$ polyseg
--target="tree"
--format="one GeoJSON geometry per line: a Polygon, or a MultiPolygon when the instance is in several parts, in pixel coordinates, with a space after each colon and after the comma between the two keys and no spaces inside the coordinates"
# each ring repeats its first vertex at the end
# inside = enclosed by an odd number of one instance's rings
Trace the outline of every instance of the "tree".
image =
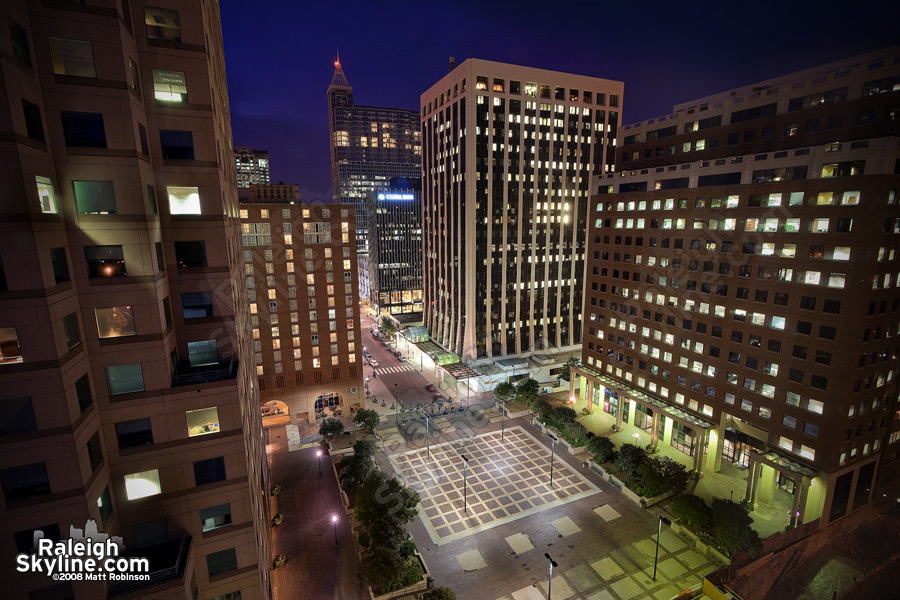
{"type": "Polygon", "coordinates": [[[329,437],[333,437],[343,432],[344,430],[344,425],[339,419],[333,418],[326,418],[320,423],[319,434],[329,437]]]}
{"type": "Polygon", "coordinates": [[[386,514],[393,514],[403,523],[409,523],[418,513],[416,507],[420,500],[418,493],[401,483],[396,479],[382,472],[373,470],[362,483],[357,492],[356,505],[354,510],[356,518],[365,526],[386,514]]]}
{"type": "Polygon", "coordinates": [[[529,405],[539,397],[539,385],[537,381],[531,378],[525,378],[518,381],[515,388],[515,399],[522,404],[529,405]]]}
{"type": "Polygon", "coordinates": [[[372,461],[358,454],[354,454],[346,458],[343,463],[343,468],[340,474],[340,484],[342,489],[348,494],[355,494],[361,484],[368,476],[374,468],[372,461]]]}
{"type": "Polygon", "coordinates": [[[557,376],[557,379],[569,382],[571,377],[571,367],[577,367],[581,365],[581,361],[576,355],[571,355],[563,364],[560,372],[557,376]]]}
{"type": "Polygon", "coordinates": [[[512,398],[515,394],[515,386],[508,382],[502,382],[495,387],[493,391],[494,395],[499,399],[504,402],[512,398]]]}
{"type": "Polygon", "coordinates": [[[457,597],[451,589],[443,587],[438,587],[427,592],[422,596],[422,600],[457,600],[457,597]]]}
{"type": "Polygon", "coordinates": [[[549,416],[549,419],[560,425],[563,425],[567,423],[572,423],[576,421],[577,415],[575,410],[567,406],[559,406],[552,409],[549,416]]]}
{"type": "Polygon", "coordinates": [[[729,556],[740,550],[746,550],[757,551],[761,546],[759,535],[750,527],[753,521],[745,508],[738,503],[723,499],[714,499],[711,507],[713,532],[715,544],[729,556]]]}
{"type": "Polygon", "coordinates": [[[598,463],[604,463],[612,459],[615,454],[615,447],[613,442],[607,437],[596,436],[587,440],[587,450],[598,463]]]}
{"type": "Polygon", "coordinates": [[[710,508],[702,498],[698,496],[690,494],[681,494],[673,499],[671,513],[680,521],[686,525],[701,532],[707,532],[711,529],[712,523],[712,513],[710,508]]]}
{"type": "Polygon", "coordinates": [[[357,440],[353,445],[354,456],[359,456],[362,460],[371,461],[376,453],[378,447],[376,442],[373,440],[362,439],[364,440],[357,440]]]}
{"type": "Polygon", "coordinates": [[[394,589],[395,585],[405,573],[405,560],[393,549],[382,546],[370,544],[369,548],[365,551],[360,562],[359,573],[360,578],[371,586],[375,590],[382,592],[394,589]]]}
{"type": "Polygon", "coordinates": [[[584,425],[578,422],[572,421],[564,424],[562,433],[564,434],[566,439],[572,446],[577,447],[584,446],[588,440],[587,431],[584,425]]]}
{"type": "Polygon", "coordinates": [[[647,457],[647,453],[643,448],[630,444],[623,444],[618,453],[615,466],[630,478],[636,474],[638,469],[647,457]]]}
{"type": "Polygon", "coordinates": [[[389,336],[393,336],[396,332],[396,328],[391,320],[387,316],[382,316],[379,322],[379,329],[389,336]]]}
{"type": "Polygon", "coordinates": [[[373,433],[380,422],[381,417],[376,410],[364,409],[359,409],[353,419],[354,423],[360,426],[369,433],[373,433]]]}
{"type": "Polygon", "coordinates": [[[637,473],[646,492],[652,497],[670,491],[678,493],[683,491],[692,477],[692,473],[683,465],[667,457],[660,458],[650,457],[638,466],[637,473]]]}
{"type": "Polygon", "coordinates": [[[544,400],[539,398],[536,398],[530,402],[529,406],[533,413],[541,419],[545,419],[549,416],[551,411],[551,407],[549,403],[544,400]]]}

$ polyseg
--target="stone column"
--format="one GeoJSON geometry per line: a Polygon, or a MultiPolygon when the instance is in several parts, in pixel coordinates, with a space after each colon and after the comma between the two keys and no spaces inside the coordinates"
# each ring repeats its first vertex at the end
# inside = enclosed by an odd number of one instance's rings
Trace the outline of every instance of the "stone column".
{"type": "Polygon", "coordinates": [[[810,478],[807,476],[802,476],[800,483],[799,495],[796,503],[797,505],[794,510],[794,514],[797,515],[796,520],[796,525],[801,525],[804,521],[805,508],[810,482],[810,478]]]}
{"type": "Polygon", "coordinates": [[[652,426],[650,438],[650,444],[653,450],[657,450],[658,446],[658,429],[660,416],[658,411],[654,410],[652,418],[652,426]]]}
{"type": "Polygon", "coordinates": [[[703,455],[706,438],[706,430],[698,430],[691,428],[695,433],[696,446],[693,458],[693,469],[699,478],[702,474],[703,455]]]}
{"type": "Polygon", "coordinates": [[[588,414],[592,414],[593,406],[592,402],[595,383],[592,380],[585,377],[585,383],[583,393],[586,403],[586,409],[588,414]]]}
{"type": "Polygon", "coordinates": [[[746,490],[744,499],[749,502],[751,498],[752,487],[753,485],[754,475],[756,468],[756,462],[754,458],[750,455],[746,490]]]}
{"type": "MultiPolygon", "coordinates": [[[[616,420],[616,424],[618,431],[622,430],[623,417],[623,413],[625,409],[625,399],[624,394],[620,394],[617,400],[616,420]]],[[[601,402],[603,401],[601,398],[601,402]]]]}
{"type": "Polygon", "coordinates": [[[759,485],[763,466],[761,462],[757,462],[755,465],[753,480],[753,483],[750,501],[754,509],[756,508],[757,504],[757,498],[759,485]]]}

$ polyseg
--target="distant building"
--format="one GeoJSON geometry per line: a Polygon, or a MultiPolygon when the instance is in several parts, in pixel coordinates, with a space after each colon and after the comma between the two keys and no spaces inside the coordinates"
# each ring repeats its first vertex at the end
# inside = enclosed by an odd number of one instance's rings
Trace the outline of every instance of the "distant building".
{"type": "Polygon", "coordinates": [[[593,181],[611,171],[623,91],[621,82],[470,58],[450,71],[421,96],[423,139],[423,171],[424,289],[425,323],[433,340],[482,370],[495,362],[509,377],[528,373],[544,382],[554,380],[551,371],[572,354],[580,354],[588,208],[593,181]]]}
{"type": "Polygon", "coordinates": [[[251,185],[256,184],[270,184],[269,157],[267,150],[255,150],[252,148],[244,146],[238,146],[234,148],[236,170],[237,174],[237,187],[242,188],[247,188],[251,185]]]}
{"type": "Polygon", "coordinates": [[[393,315],[422,313],[423,303],[422,272],[422,245],[421,204],[419,194],[420,180],[415,180],[414,187],[396,187],[370,192],[367,210],[369,217],[369,297],[377,309],[383,313],[393,315]]]}
{"type": "Polygon", "coordinates": [[[0,552],[6,559],[31,551],[35,529],[49,539],[67,539],[73,530],[122,537],[128,555],[151,559],[147,581],[55,581],[44,574],[17,573],[6,564],[0,577],[4,598],[271,598],[273,554],[268,458],[262,431],[243,272],[234,166],[218,155],[232,140],[218,4],[196,0],[163,3],[165,8],[133,2],[47,4],[39,0],[0,1],[0,19],[9,33],[3,41],[3,175],[0,180],[0,476],[4,504],[0,510],[0,552]]]}
{"type": "Polygon", "coordinates": [[[692,458],[696,472],[715,472],[728,463],[748,468],[746,488],[733,494],[754,504],[780,502],[791,507],[783,519],[791,525],[819,519],[825,526],[883,496],[877,482],[896,491],[900,480],[897,334],[900,329],[900,206],[898,202],[900,151],[900,48],[889,48],[679,104],[668,115],[625,126],[616,164],[621,172],[596,183],[600,194],[591,198],[583,364],[574,371],[581,377],[582,396],[617,425],[646,431],[653,446],[668,445],[692,458]]]}
{"type": "Polygon", "coordinates": [[[357,105],[353,104],[353,87],[348,83],[338,58],[335,62],[335,71],[328,92],[330,139],[334,201],[343,204],[354,204],[356,208],[356,237],[360,268],[361,295],[367,299],[369,286],[366,281],[368,277],[368,217],[366,211],[366,202],[370,192],[388,187],[392,178],[421,178],[421,148],[420,117],[418,110],[411,110],[357,105]]]}
{"type": "Polygon", "coordinates": [[[332,407],[348,409],[360,399],[362,367],[354,214],[355,207],[344,205],[305,205],[292,202],[292,194],[299,200],[298,185],[251,186],[248,200],[241,203],[243,257],[250,307],[255,369],[262,402],[284,402],[292,416],[314,421],[316,410],[332,407]]]}

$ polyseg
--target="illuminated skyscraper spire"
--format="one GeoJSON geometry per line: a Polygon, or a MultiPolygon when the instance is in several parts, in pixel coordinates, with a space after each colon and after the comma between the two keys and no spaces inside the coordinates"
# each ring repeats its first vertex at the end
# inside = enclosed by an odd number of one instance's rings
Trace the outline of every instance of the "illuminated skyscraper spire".
{"type": "Polygon", "coordinates": [[[331,84],[331,87],[340,87],[351,88],[343,72],[340,61],[339,50],[337,50],[336,59],[334,63],[335,67],[335,70],[331,84]]]}

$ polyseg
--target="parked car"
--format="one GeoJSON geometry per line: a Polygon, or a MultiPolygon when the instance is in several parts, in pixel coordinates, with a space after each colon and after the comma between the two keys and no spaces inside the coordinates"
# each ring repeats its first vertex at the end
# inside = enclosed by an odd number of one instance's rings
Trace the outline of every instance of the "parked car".
{"type": "Polygon", "coordinates": [[[406,362],[407,360],[408,359],[404,356],[399,356],[400,363],[401,362],[406,362]]]}
{"type": "Polygon", "coordinates": [[[434,384],[427,384],[425,387],[426,391],[430,392],[434,392],[438,389],[437,388],[434,384]]]}
{"type": "Polygon", "coordinates": [[[378,364],[377,360],[370,358],[369,361],[370,365],[374,368],[378,367],[379,362],[378,364]]]}

